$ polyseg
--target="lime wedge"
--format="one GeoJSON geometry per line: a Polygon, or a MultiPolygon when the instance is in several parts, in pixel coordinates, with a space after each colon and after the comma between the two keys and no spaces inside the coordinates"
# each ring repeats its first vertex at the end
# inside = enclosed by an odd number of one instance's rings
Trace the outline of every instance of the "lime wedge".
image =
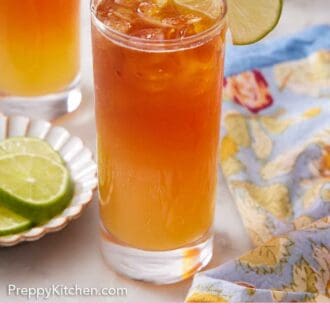
{"type": "Polygon", "coordinates": [[[50,219],[62,211],[69,203],[73,194],[73,184],[70,178],[69,172],[65,166],[47,157],[28,154],[12,154],[0,157],[0,204],[14,212],[24,217],[31,219],[35,225],[50,219]]]}
{"type": "Polygon", "coordinates": [[[244,45],[256,42],[263,38],[275,28],[280,18],[283,4],[283,0],[227,0],[228,6],[228,22],[234,44],[239,45],[244,45]]]}
{"type": "Polygon", "coordinates": [[[220,0],[174,0],[174,2],[180,6],[184,7],[191,10],[199,12],[211,18],[212,19],[217,19],[224,10],[224,6],[222,1],[220,0]]]}
{"type": "Polygon", "coordinates": [[[14,234],[24,231],[32,227],[32,222],[29,220],[16,214],[9,210],[1,206],[0,207],[0,236],[2,236],[14,234]]]}
{"type": "MultiPolygon", "coordinates": [[[[258,41],[264,37],[275,28],[280,18],[283,4],[283,0],[227,0],[228,14],[228,23],[232,36],[233,43],[237,45],[244,45],[253,43],[258,41]]],[[[178,5],[188,9],[200,12],[215,20],[222,16],[225,11],[225,1],[219,0],[173,0],[178,5]]]]}
{"type": "Polygon", "coordinates": [[[9,153],[32,154],[43,156],[47,157],[61,163],[63,162],[61,157],[47,142],[37,138],[29,137],[12,137],[0,142],[0,157],[9,153]]]}

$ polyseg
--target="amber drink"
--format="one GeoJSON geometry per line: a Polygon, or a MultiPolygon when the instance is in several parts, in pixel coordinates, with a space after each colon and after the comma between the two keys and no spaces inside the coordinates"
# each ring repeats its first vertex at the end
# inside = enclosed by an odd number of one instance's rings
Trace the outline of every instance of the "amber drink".
{"type": "Polygon", "coordinates": [[[108,263],[117,271],[133,278],[160,283],[170,283],[186,278],[208,263],[212,255],[212,224],[214,215],[219,135],[221,93],[226,25],[225,21],[226,7],[224,2],[218,1],[212,13],[208,15],[195,8],[183,5],[178,1],[144,1],[102,0],[92,2],[92,28],[98,152],[100,210],[103,254],[108,263]]]}

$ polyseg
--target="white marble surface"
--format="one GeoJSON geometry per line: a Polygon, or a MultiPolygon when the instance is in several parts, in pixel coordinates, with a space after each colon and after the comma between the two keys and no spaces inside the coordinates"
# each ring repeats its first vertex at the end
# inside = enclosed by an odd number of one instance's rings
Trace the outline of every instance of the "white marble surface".
{"type": "MultiPolygon", "coordinates": [[[[26,301],[24,297],[7,296],[7,284],[14,284],[18,287],[48,287],[53,284],[61,284],[69,286],[76,284],[81,287],[122,287],[127,288],[127,296],[106,298],[94,297],[52,297],[49,301],[87,301],[164,302],[168,301],[175,302],[183,301],[186,293],[191,284],[190,280],[174,285],[156,286],[129,280],[117,275],[105,266],[99,252],[98,245],[98,217],[97,204],[95,200],[81,218],[74,222],[61,232],[48,235],[39,241],[20,245],[15,247],[0,249],[0,301],[26,301]]],[[[223,182],[220,188],[218,207],[216,217],[216,229],[215,256],[212,262],[211,267],[239,255],[248,249],[250,244],[232,200],[223,182]]],[[[80,136],[91,149],[95,150],[95,134],[93,112],[93,101],[88,6],[88,0],[83,0],[83,50],[82,54],[83,98],[81,109],[74,114],[60,119],[57,123],[67,127],[71,133],[80,136]]],[[[286,0],[283,15],[279,25],[272,35],[285,35],[296,31],[308,25],[319,23],[329,23],[330,0],[286,0]]]]}

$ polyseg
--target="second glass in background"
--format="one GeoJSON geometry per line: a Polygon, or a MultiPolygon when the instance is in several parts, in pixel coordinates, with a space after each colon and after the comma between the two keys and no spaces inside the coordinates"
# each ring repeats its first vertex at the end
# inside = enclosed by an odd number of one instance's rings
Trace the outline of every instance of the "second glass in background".
{"type": "Polygon", "coordinates": [[[54,0],[50,1],[40,0],[21,1],[4,0],[0,2],[0,112],[10,115],[19,114],[37,118],[52,119],[77,109],[81,100],[81,95],[79,87],[80,73],[80,0],[54,0]]]}

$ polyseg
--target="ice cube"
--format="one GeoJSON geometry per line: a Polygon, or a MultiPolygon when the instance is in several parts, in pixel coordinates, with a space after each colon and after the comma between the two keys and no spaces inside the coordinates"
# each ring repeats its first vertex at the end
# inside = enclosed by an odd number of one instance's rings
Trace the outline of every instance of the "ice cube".
{"type": "Polygon", "coordinates": [[[113,10],[112,14],[119,18],[120,19],[130,22],[133,20],[134,20],[134,13],[131,9],[123,7],[116,8],[118,9],[113,10]]]}
{"type": "Polygon", "coordinates": [[[123,7],[130,8],[134,8],[135,4],[136,1],[128,0],[114,0],[113,2],[117,5],[123,7]]]}
{"type": "Polygon", "coordinates": [[[128,21],[117,16],[113,13],[109,13],[108,16],[108,18],[104,20],[104,22],[105,24],[113,29],[122,33],[128,33],[128,32],[131,28],[131,23],[128,21]]]}
{"type": "Polygon", "coordinates": [[[145,28],[141,29],[138,29],[131,33],[131,35],[136,37],[151,40],[164,40],[165,38],[164,30],[160,28],[145,28]]]}
{"type": "Polygon", "coordinates": [[[152,26],[163,28],[174,27],[170,24],[165,23],[167,22],[163,22],[163,19],[161,15],[161,8],[154,3],[147,2],[143,2],[138,6],[137,13],[138,15],[144,23],[145,23],[152,26]]]}
{"type": "Polygon", "coordinates": [[[200,22],[201,22],[202,19],[203,18],[194,14],[186,14],[188,15],[184,15],[184,19],[187,25],[196,24],[200,22]]]}

